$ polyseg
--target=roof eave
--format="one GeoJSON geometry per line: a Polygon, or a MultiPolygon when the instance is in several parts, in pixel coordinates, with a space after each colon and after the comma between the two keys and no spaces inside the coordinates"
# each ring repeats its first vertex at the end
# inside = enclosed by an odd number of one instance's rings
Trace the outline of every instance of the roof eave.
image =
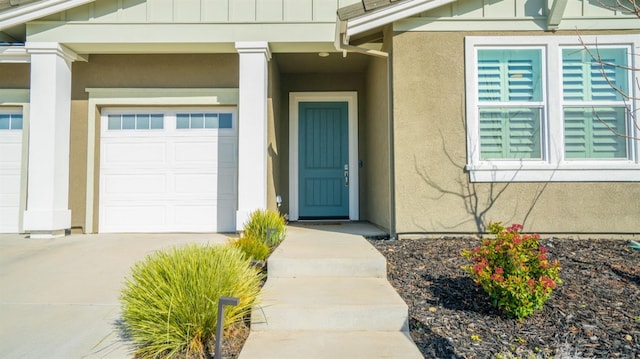
{"type": "Polygon", "coordinates": [[[96,0],[46,0],[38,2],[22,5],[1,13],[0,14],[0,30],[6,29],[18,25],[23,24],[36,19],[47,16],[95,1],[96,0]]]}
{"type": "Polygon", "coordinates": [[[428,11],[449,3],[455,2],[457,0],[408,0],[384,7],[347,20],[337,20],[345,23],[345,33],[348,38],[364,32],[387,25],[396,21],[428,11]]]}

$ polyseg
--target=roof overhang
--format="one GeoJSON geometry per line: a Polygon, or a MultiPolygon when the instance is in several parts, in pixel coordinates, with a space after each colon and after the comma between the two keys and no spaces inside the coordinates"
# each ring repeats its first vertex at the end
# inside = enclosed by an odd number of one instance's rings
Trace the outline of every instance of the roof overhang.
{"type": "Polygon", "coordinates": [[[339,23],[345,21],[345,35],[349,37],[369,31],[381,27],[399,20],[425,12],[456,1],[457,0],[407,0],[403,1],[397,1],[391,2],[387,1],[388,5],[379,7],[369,11],[365,5],[364,9],[364,13],[355,17],[343,19],[338,18],[339,23]]]}
{"type": "Polygon", "coordinates": [[[95,1],[96,0],[43,0],[32,3],[30,3],[14,7],[0,13],[0,30],[6,29],[18,25],[63,11],[88,3],[95,1]]]}
{"type": "MultiPolygon", "coordinates": [[[[335,45],[338,50],[347,51],[354,51],[363,52],[349,44],[352,37],[359,35],[366,35],[396,21],[425,12],[456,1],[456,0],[363,0],[361,2],[353,5],[338,9],[338,14],[336,24],[336,34],[335,45]]],[[[373,52],[365,50],[368,54],[375,55],[387,55],[382,53],[378,54],[373,52]]]]}

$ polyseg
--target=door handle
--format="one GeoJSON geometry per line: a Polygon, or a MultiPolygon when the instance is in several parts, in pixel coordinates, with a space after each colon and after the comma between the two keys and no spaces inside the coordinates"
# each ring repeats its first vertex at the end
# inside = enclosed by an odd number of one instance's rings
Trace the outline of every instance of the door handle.
{"type": "Polygon", "coordinates": [[[350,165],[346,164],[344,166],[344,181],[345,187],[348,187],[349,185],[349,166],[350,165]]]}

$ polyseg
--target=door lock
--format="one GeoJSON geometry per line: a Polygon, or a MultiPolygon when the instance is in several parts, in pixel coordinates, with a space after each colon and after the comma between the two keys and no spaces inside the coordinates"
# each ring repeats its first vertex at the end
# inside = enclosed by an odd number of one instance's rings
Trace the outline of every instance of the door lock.
{"type": "Polygon", "coordinates": [[[345,187],[348,187],[349,185],[349,166],[350,165],[346,164],[344,166],[344,181],[345,187]]]}

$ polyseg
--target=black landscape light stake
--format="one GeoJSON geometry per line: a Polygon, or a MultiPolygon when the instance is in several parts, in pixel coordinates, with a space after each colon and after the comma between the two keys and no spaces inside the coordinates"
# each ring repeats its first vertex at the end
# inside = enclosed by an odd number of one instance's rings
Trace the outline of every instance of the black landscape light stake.
{"type": "Polygon", "coordinates": [[[220,297],[218,303],[218,315],[217,320],[216,341],[214,359],[221,359],[221,351],[223,336],[224,305],[225,306],[237,306],[239,303],[239,298],[233,297],[220,297]]]}

